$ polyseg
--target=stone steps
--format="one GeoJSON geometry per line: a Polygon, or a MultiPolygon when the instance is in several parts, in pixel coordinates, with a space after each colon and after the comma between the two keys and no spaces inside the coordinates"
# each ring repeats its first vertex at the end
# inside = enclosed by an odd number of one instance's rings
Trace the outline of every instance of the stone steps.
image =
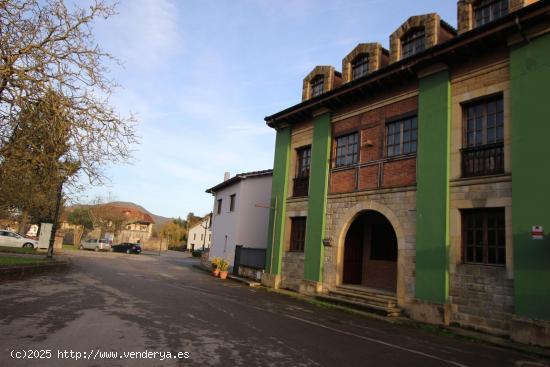
{"type": "Polygon", "coordinates": [[[340,286],[330,291],[326,294],[317,296],[317,298],[325,301],[375,313],[391,317],[395,317],[400,316],[402,311],[397,305],[397,300],[395,296],[388,292],[356,287],[340,286]]]}

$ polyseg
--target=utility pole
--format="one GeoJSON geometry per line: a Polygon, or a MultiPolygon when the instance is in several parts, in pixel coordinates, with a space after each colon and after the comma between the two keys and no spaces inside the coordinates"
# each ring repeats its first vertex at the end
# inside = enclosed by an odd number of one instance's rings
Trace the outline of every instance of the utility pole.
{"type": "Polygon", "coordinates": [[[254,205],[260,208],[265,208],[269,209],[273,211],[273,216],[272,235],[271,241],[270,260],[270,272],[272,271],[272,267],[274,247],[275,229],[276,224],[277,206],[277,196],[275,196],[274,199],[274,206],[267,206],[259,204],[254,205]]]}
{"type": "Polygon", "coordinates": [[[210,224],[212,216],[212,212],[206,215],[206,223],[201,224],[201,225],[204,229],[204,236],[203,240],[202,251],[204,251],[205,247],[206,238],[207,230],[210,226],[210,224]]]}

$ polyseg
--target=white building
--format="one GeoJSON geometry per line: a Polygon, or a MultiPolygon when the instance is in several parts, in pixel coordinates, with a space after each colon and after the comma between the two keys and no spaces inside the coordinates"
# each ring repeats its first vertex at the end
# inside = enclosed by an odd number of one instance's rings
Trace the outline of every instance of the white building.
{"type": "Polygon", "coordinates": [[[230,179],[226,173],[225,181],[205,191],[214,195],[214,208],[212,218],[212,241],[209,258],[223,258],[233,267],[236,244],[250,248],[266,248],[268,223],[270,211],[269,206],[271,193],[272,175],[272,170],[259,171],[238,174],[230,179]]]}
{"type": "Polygon", "coordinates": [[[188,241],[188,250],[194,250],[205,249],[210,248],[212,234],[211,229],[211,218],[212,214],[210,213],[205,216],[197,223],[193,226],[189,228],[188,241]]]}

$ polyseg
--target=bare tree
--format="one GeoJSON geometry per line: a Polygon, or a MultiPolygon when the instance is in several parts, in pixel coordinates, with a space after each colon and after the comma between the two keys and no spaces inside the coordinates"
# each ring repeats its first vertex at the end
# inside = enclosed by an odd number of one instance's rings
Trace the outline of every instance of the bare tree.
{"type": "MultiPolygon", "coordinates": [[[[101,0],[96,0],[87,8],[76,7],[69,9],[62,0],[0,0],[0,149],[11,142],[18,129],[19,115],[29,104],[36,103],[52,91],[63,98],[65,111],[69,117],[68,136],[68,149],[64,156],[68,161],[79,162],[80,172],[84,173],[92,184],[100,184],[105,178],[102,168],[105,162],[119,162],[129,160],[132,144],[137,143],[133,116],[120,116],[108,102],[116,83],[107,77],[107,65],[118,61],[97,45],[93,36],[93,21],[98,18],[109,18],[115,14],[114,5],[101,0]]],[[[0,163],[5,158],[0,155],[0,163]]]]}

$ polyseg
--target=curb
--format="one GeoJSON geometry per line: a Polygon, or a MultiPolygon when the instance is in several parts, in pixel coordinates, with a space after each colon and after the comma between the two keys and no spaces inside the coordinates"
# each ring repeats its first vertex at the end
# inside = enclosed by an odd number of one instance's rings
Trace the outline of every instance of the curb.
{"type": "Polygon", "coordinates": [[[423,329],[432,333],[444,333],[450,337],[467,339],[474,342],[480,342],[502,348],[514,350],[520,352],[545,358],[550,358],[550,349],[531,345],[515,343],[508,339],[501,337],[475,331],[452,326],[445,326],[433,325],[413,320],[407,317],[387,317],[374,313],[363,310],[356,309],[318,299],[318,297],[301,294],[293,291],[281,289],[265,288],[269,291],[297,299],[324,307],[332,308],[359,315],[365,317],[382,321],[392,324],[412,328],[423,329]]]}
{"type": "Polygon", "coordinates": [[[50,271],[54,271],[63,270],[69,267],[69,263],[65,261],[55,261],[55,262],[43,264],[33,264],[13,266],[8,266],[0,267],[0,278],[15,276],[22,276],[30,274],[37,274],[50,271]]]}
{"type": "MultiPolygon", "coordinates": [[[[250,287],[257,287],[261,286],[261,283],[251,280],[232,275],[228,274],[227,279],[245,284],[249,286],[250,287]]],[[[192,267],[207,273],[211,274],[211,270],[200,265],[194,264],[192,267]]]]}
{"type": "MultiPolygon", "coordinates": [[[[449,326],[440,326],[419,322],[406,317],[387,317],[374,313],[362,310],[355,309],[321,300],[316,297],[302,294],[293,291],[264,287],[267,291],[276,293],[321,306],[332,308],[393,324],[413,328],[423,328],[431,333],[443,332],[447,335],[456,338],[465,338],[475,342],[482,342],[491,345],[533,355],[539,356],[545,358],[550,358],[550,349],[531,345],[518,344],[513,342],[508,339],[475,331],[449,326]]],[[[231,275],[227,278],[235,281],[245,283],[253,287],[262,286],[261,283],[237,277],[231,275]]],[[[192,267],[210,274],[211,270],[207,269],[200,265],[192,265],[192,267]]]]}

